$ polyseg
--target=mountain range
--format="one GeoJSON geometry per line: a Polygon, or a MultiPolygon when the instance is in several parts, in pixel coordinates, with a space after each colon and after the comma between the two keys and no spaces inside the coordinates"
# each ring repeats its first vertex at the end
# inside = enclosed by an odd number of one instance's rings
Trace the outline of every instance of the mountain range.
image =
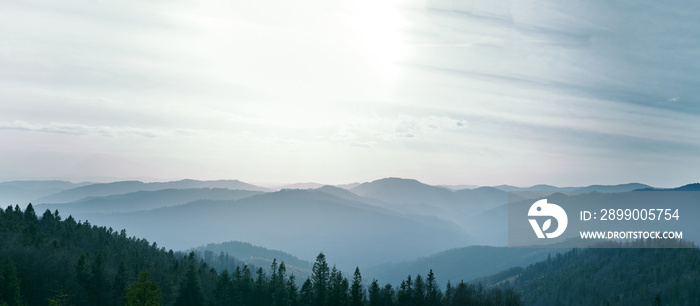
{"type": "MultiPolygon", "coordinates": [[[[185,250],[205,244],[241,241],[287,252],[303,261],[310,261],[320,252],[325,252],[343,270],[350,271],[359,265],[368,276],[391,281],[404,279],[406,272],[417,273],[430,265],[442,279],[454,281],[478,278],[511,266],[524,266],[551,254],[546,249],[518,250],[503,248],[507,242],[507,205],[509,201],[527,203],[543,197],[562,197],[559,193],[566,190],[569,198],[588,201],[607,196],[595,192],[657,190],[646,185],[635,183],[609,186],[563,187],[540,185],[523,188],[510,186],[478,187],[454,190],[446,187],[428,185],[412,179],[386,178],[367,183],[332,186],[308,183],[285,186],[296,188],[276,191],[235,180],[205,181],[186,180],[158,183],[131,181],[95,184],[52,181],[0,183],[0,187],[15,188],[16,194],[23,190],[31,190],[37,212],[58,210],[63,217],[68,216],[117,229],[126,228],[130,234],[148,238],[167,248],[185,250]],[[442,266],[440,262],[453,263],[442,266]]],[[[256,266],[269,262],[272,258],[254,255],[250,248],[236,243],[225,252],[247,249],[250,254],[242,257],[259,257],[256,266]]],[[[693,184],[673,190],[693,190],[693,184]]],[[[222,248],[208,250],[216,254],[222,248]]]]}

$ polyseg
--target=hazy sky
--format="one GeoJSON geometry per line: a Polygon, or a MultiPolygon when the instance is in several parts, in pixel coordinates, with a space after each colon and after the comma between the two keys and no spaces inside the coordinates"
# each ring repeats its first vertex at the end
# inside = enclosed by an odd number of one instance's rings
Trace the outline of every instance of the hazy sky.
{"type": "Polygon", "coordinates": [[[545,183],[561,186],[637,182],[670,187],[700,180],[700,1],[516,1],[259,0],[253,1],[195,0],[5,0],[0,3],[0,179],[57,178],[79,179],[148,177],[156,179],[238,179],[250,182],[301,182],[346,183],[394,176],[415,178],[431,184],[526,185],[545,183]]]}

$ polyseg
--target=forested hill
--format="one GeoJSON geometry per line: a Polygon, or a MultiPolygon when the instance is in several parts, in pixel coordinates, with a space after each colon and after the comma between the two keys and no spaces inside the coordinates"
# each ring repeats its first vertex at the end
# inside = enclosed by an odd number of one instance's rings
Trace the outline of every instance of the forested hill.
{"type": "Polygon", "coordinates": [[[24,212],[17,206],[0,209],[0,259],[2,263],[0,282],[0,306],[4,301],[9,305],[124,305],[128,286],[136,281],[138,273],[149,272],[148,279],[158,285],[163,304],[170,305],[174,304],[180,292],[181,283],[194,276],[200,280],[202,292],[211,297],[217,277],[217,273],[195,257],[158,248],[157,244],[127,236],[124,230],[117,232],[110,228],[98,227],[86,222],[77,222],[70,216],[63,221],[57,210],[53,213],[48,210],[38,219],[31,205],[24,212]]]}
{"type": "Polygon", "coordinates": [[[319,305],[487,305],[522,305],[520,298],[513,290],[489,289],[463,283],[448,287],[444,295],[431,270],[426,275],[425,281],[418,275],[408,277],[398,289],[390,285],[380,286],[376,280],[368,288],[364,287],[360,272],[357,268],[350,281],[334,266],[330,268],[321,252],[313,266],[311,277],[298,286],[294,275],[288,272],[284,263],[273,260],[270,269],[250,268],[230,257],[221,257],[232,262],[219,264],[231,267],[233,271],[228,270],[218,271],[197,258],[194,252],[186,254],[169,251],[145,240],[127,236],[125,230],[118,231],[77,221],[70,216],[64,220],[57,211],[46,210],[38,219],[31,203],[24,212],[17,206],[0,209],[0,306],[39,305],[105,305],[109,306],[132,305],[185,305],[189,306],[208,305],[284,305],[288,306],[319,305]]]}
{"type": "Polygon", "coordinates": [[[554,256],[544,261],[531,265],[526,268],[514,268],[485,279],[485,283],[503,288],[513,288],[521,294],[526,305],[655,305],[657,299],[663,305],[700,305],[700,251],[696,248],[676,248],[687,245],[677,242],[670,242],[662,248],[655,248],[659,242],[651,240],[632,242],[638,244],[646,244],[644,248],[600,248],[578,249],[554,256]]]}

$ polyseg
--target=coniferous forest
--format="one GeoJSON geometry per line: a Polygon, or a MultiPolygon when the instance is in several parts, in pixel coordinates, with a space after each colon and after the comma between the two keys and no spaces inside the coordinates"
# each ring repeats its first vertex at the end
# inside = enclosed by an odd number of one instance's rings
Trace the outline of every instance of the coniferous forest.
{"type": "Polygon", "coordinates": [[[270,268],[248,266],[227,255],[216,259],[229,262],[223,264],[236,269],[218,271],[197,257],[194,252],[188,254],[170,251],[146,240],[127,236],[126,231],[92,225],[87,221],[77,221],[71,216],[63,219],[59,212],[47,210],[38,217],[30,203],[23,212],[18,205],[0,211],[0,306],[33,305],[289,305],[522,305],[520,297],[513,289],[486,288],[482,286],[462,282],[454,285],[447,282],[444,292],[431,270],[424,276],[409,274],[397,289],[388,284],[381,286],[376,279],[365,287],[359,268],[348,278],[334,266],[330,268],[323,253],[317,256],[311,277],[298,283],[294,275],[286,271],[284,262],[273,262],[270,268]]]}

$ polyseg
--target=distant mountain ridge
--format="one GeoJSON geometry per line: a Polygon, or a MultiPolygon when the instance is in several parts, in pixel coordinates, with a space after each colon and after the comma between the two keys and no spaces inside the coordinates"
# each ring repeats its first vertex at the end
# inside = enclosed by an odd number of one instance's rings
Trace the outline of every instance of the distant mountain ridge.
{"type": "Polygon", "coordinates": [[[674,188],[657,188],[649,187],[637,189],[634,191],[700,191],[700,183],[693,183],[674,188]]]}
{"type": "Polygon", "coordinates": [[[363,272],[368,277],[382,279],[395,285],[399,284],[408,274],[415,275],[431,269],[442,282],[450,281],[454,284],[464,281],[469,281],[491,275],[513,267],[525,267],[536,262],[544,260],[551,254],[567,250],[565,249],[554,249],[538,248],[532,249],[483,246],[470,246],[461,248],[452,249],[406,262],[386,264],[365,268],[363,272]]]}
{"type": "Polygon", "coordinates": [[[164,207],[184,204],[198,200],[235,200],[259,194],[263,192],[244,190],[233,190],[221,188],[192,188],[190,189],[167,189],[151,191],[142,191],[98,197],[97,196],[89,197],[67,203],[53,204],[43,204],[35,205],[36,211],[44,211],[45,209],[58,210],[67,215],[76,214],[121,212],[142,211],[164,207]]]}
{"type": "Polygon", "coordinates": [[[31,181],[14,181],[0,182],[0,206],[4,207],[8,205],[18,204],[23,206],[36,199],[42,197],[57,193],[69,189],[85,186],[91,184],[87,182],[79,183],[74,183],[66,181],[56,180],[33,180],[31,181]]]}
{"type": "Polygon", "coordinates": [[[550,191],[554,192],[559,191],[587,191],[585,192],[594,191],[602,192],[625,191],[631,191],[643,188],[652,188],[648,185],[639,183],[624,183],[626,184],[608,185],[591,185],[583,187],[560,187],[543,184],[535,185],[528,187],[519,187],[508,185],[503,185],[495,186],[493,187],[507,192],[516,191],[550,191]]]}
{"type": "MultiPolygon", "coordinates": [[[[266,246],[299,255],[308,260],[313,259],[321,250],[340,265],[363,265],[376,264],[379,257],[395,260],[404,260],[471,243],[469,236],[453,224],[440,219],[389,212],[364,203],[345,199],[319,190],[283,190],[276,192],[259,194],[233,201],[200,200],[186,204],[146,211],[106,214],[82,214],[73,217],[80,219],[87,219],[96,224],[102,224],[117,228],[127,228],[132,233],[158,241],[164,246],[175,249],[186,249],[204,242],[214,243],[235,240],[266,246]]],[[[355,266],[343,266],[349,270],[355,266]]]]}
{"type": "Polygon", "coordinates": [[[195,248],[190,250],[197,253],[207,262],[223,253],[228,255],[250,266],[266,268],[270,266],[275,259],[279,263],[284,262],[286,266],[288,273],[293,273],[299,283],[303,282],[307,277],[311,277],[312,273],[311,271],[313,264],[308,261],[302,260],[295,256],[282,251],[269,249],[246,242],[234,241],[219,243],[212,243],[195,248]]]}
{"type": "Polygon", "coordinates": [[[82,199],[87,197],[104,196],[119,194],[123,194],[140,191],[152,191],[166,189],[182,189],[205,188],[220,188],[268,192],[272,190],[265,188],[245,183],[238,180],[226,180],[202,181],[186,179],[178,181],[145,183],[140,181],[124,181],[108,183],[98,183],[62,191],[58,193],[40,198],[34,201],[37,203],[66,203],[82,199]]]}

